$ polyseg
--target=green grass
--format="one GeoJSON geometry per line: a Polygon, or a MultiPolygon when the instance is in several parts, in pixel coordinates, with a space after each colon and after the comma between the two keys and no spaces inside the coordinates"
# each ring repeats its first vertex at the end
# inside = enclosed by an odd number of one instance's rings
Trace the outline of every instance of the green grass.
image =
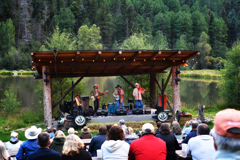
{"type": "Polygon", "coordinates": [[[21,70],[16,73],[19,75],[33,75],[37,73],[36,71],[25,71],[21,70]]]}
{"type": "Polygon", "coordinates": [[[8,76],[6,75],[11,76],[12,75],[12,71],[4,70],[0,70],[0,75],[3,75],[8,76]]]}
{"type": "Polygon", "coordinates": [[[186,70],[185,71],[181,71],[180,77],[186,77],[199,78],[210,79],[208,78],[215,79],[219,79],[221,78],[221,74],[220,76],[219,71],[215,70],[189,70],[191,71],[186,70]]]}

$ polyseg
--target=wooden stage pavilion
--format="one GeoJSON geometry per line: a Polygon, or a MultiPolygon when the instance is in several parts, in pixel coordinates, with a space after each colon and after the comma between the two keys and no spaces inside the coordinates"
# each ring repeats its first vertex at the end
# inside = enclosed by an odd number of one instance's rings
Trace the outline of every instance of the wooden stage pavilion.
{"type": "Polygon", "coordinates": [[[197,51],[175,51],[169,50],[165,51],[155,50],[118,50],[112,51],[104,50],[82,51],[58,51],[55,47],[53,51],[41,52],[32,52],[31,55],[32,58],[31,65],[36,68],[38,74],[34,75],[36,79],[42,79],[43,83],[43,93],[44,115],[44,120],[48,127],[52,125],[52,110],[71,90],[71,88],[61,97],[59,101],[52,105],[52,78],[80,77],[76,83],[75,81],[74,88],[84,77],[121,76],[129,84],[134,88],[134,85],[125,78],[124,75],[131,75],[150,74],[150,96],[153,100],[153,104],[156,104],[156,85],[161,88],[160,82],[156,79],[156,73],[167,73],[166,68],[171,68],[170,72],[164,87],[165,88],[171,76],[172,76],[173,104],[172,108],[168,100],[170,107],[174,115],[177,110],[181,111],[180,104],[180,86],[175,80],[179,75],[174,73],[179,70],[179,66],[187,66],[187,60],[201,54],[197,51]]]}

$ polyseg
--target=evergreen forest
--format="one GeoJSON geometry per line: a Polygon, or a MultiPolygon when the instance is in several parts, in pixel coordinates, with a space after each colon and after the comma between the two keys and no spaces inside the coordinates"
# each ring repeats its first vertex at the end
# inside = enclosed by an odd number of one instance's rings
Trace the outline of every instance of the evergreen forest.
{"type": "Polygon", "coordinates": [[[163,50],[193,50],[200,51],[201,55],[189,61],[189,66],[184,69],[223,69],[226,62],[226,53],[229,51],[240,36],[240,0],[33,0],[29,1],[23,0],[0,0],[0,69],[16,70],[23,69],[30,69],[30,52],[52,50],[56,47],[60,50],[84,50],[107,49],[115,50],[120,49],[140,49],[163,50]]]}

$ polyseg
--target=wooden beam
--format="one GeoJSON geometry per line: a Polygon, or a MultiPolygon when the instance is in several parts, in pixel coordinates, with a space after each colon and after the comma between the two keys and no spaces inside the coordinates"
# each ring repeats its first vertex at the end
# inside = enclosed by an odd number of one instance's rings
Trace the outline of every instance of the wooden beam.
{"type": "MultiPolygon", "coordinates": [[[[71,88],[69,88],[63,96],[53,105],[53,110],[62,100],[62,99],[66,97],[68,93],[72,90],[72,86],[71,88]]],[[[81,80],[85,77],[80,77],[75,83],[73,86],[73,89],[81,80]]]]}
{"type": "Polygon", "coordinates": [[[124,66],[120,68],[117,73],[119,73],[127,66],[124,66]]]}
{"type": "Polygon", "coordinates": [[[32,52],[31,54],[32,62],[36,61],[35,60],[34,53],[32,52]]]}
{"type": "MultiPolygon", "coordinates": [[[[173,114],[175,114],[173,110],[173,108],[170,101],[167,99],[167,102],[170,109],[173,114]]],[[[155,80],[161,92],[162,92],[162,88],[157,78],[155,80]]]]}
{"type": "Polygon", "coordinates": [[[102,53],[101,51],[98,51],[97,55],[96,55],[94,60],[96,61],[102,53]]]}
{"type": "Polygon", "coordinates": [[[147,59],[149,60],[154,60],[154,59],[156,56],[161,54],[161,51],[156,52],[153,56],[152,56],[147,59]]]}
{"type": "Polygon", "coordinates": [[[55,54],[54,52],[54,63],[55,73],[57,77],[57,53],[58,55],[57,50],[55,54]]]}
{"type": "Polygon", "coordinates": [[[43,78],[42,76],[43,88],[43,99],[44,115],[44,121],[47,126],[47,127],[51,127],[52,125],[52,99],[51,92],[52,94],[51,82],[50,84],[51,80],[51,79],[50,75],[44,74],[44,72],[45,70],[49,72],[49,67],[45,66],[42,66],[42,72],[43,78]],[[48,82],[45,82],[44,79],[48,79],[48,82]]]}
{"type": "Polygon", "coordinates": [[[165,83],[164,88],[164,92],[166,88],[170,79],[172,72],[172,67],[171,69],[168,76],[167,81],[165,83]]]}
{"type": "Polygon", "coordinates": [[[166,60],[168,60],[182,53],[180,52],[182,51],[179,51],[172,54],[172,55],[166,58],[166,60]]]}
{"type": "Polygon", "coordinates": [[[121,55],[122,53],[122,51],[119,51],[113,58],[114,62],[117,58],[117,57],[121,55]]]}
{"type": "Polygon", "coordinates": [[[136,52],[138,53],[134,53],[136,54],[132,57],[130,58],[133,60],[139,55],[143,52],[141,51],[136,52]]]}
{"type": "MultiPolygon", "coordinates": [[[[74,59],[73,60],[73,61],[77,61],[79,57],[80,53],[80,51],[77,51],[74,59]]],[[[72,67],[71,73],[73,73],[75,69],[75,65],[74,67],[72,67]]]]}
{"type": "MultiPolygon", "coordinates": [[[[163,61],[120,61],[105,61],[104,63],[102,62],[88,62],[84,61],[78,62],[67,62],[61,61],[63,62],[57,62],[57,66],[60,67],[72,67],[76,66],[79,67],[96,66],[116,66],[166,66],[179,65],[184,64],[183,60],[177,60],[174,62],[171,60],[167,60],[163,61]]],[[[41,62],[34,62],[33,61],[32,66],[54,66],[54,64],[40,61],[41,62]]]]}
{"type": "Polygon", "coordinates": [[[102,73],[106,73],[104,72],[110,67],[109,66],[105,67],[105,68],[102,73]]]}
{"type": "MultiPolygon", "coordinates": [[[[133,88],[135,88],[135,86],[123,76],[121,74],[120,78],[121,77],[133,88]]],[[[142,93],[142,97],[144,100],[148,100],[146,98],[142,93]]]]}
{"type": "Polygon", "coordinates": [[[134,72],[140,68],[142,66],[138,66],[131,71],[134,72]]]}
{"type": "Polygon", "coordinates": [[[152,66],[148,69],[144,72],[149,72],[156,67],[157,67],[157,65],[153,65],[155,66],[152,66]]]}
{"type": "Polygon", "coordinates": [[[89,73],[92,68],[92,66],[90,66],[87,71],[86,73],[89,73]]]}

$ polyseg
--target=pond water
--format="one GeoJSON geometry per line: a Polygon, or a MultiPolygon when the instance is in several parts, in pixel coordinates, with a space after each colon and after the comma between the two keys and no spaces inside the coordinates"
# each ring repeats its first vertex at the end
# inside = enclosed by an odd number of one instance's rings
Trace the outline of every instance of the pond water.
{"type": "MultiPolygon", "coordinates": [[[[199,104],[207,105],[211,104],[215,104],[221,100],[218,94],[218,89],[216,88],[217,84],[217,81],[210,81],[194,79],[182,79],[180,83],[181,100],[182,104],[190,108],[191,108],[199,104]]],[[[37,95],[34,91],[37,89],[37,85],[42,85],[42,80],[36,80],[31,76],[24,77],[22,76],[13,76],[11,77],[0,77],[0,88],[1,90],[0,95],[0,99],[5,98],[3,93],[7,88],[12,86],[14,91],[17,95],[18,99],[22,101],[22,106],[34,109],[37,105],[39,101],[37,95]]],[[[107,102],[114,102],[113,97],[111,96],[117,84],[117,80],[116,77],[92,77],[90,78],[84,78],[83,81],[87,82],[84,95],[90,95],[90,92],[93,88],[94,84],[99,84],[101,91],[109,90],[107,102]]],[[[93,104],[90,100],[90,105],[94,105],[93,104]]]]}

